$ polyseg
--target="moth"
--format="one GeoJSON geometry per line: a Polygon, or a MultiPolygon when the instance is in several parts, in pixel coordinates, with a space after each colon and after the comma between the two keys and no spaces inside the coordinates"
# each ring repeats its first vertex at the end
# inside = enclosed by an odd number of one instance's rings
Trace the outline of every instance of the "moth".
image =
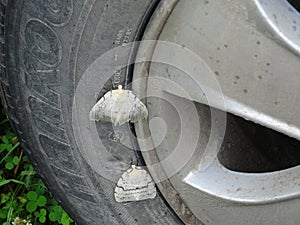
{"type": "Polygon", "coordinates": [[[106,93],[92,108],[90,112],[89,117],[91,120],[96,121],[110,122],[117,126],[123,125],[124,123],[129,122],[135,123],[144,119],[148,117],[148,111],[146,107],[135,95],[132,91],[128,90],[124,90],[120,84],[117,90],[113,90],[106,93]]]}
{"type": "Polygon", "coordinates": [[[155,185],[149,173],[145,170],[138,166],[132,165],[131,168],[126,171],[121,177],[118,181],[115,190],[114,196],[116,201],[119,202],[127,202],[138,201],[155,198],[157,193],[155,185]]]}

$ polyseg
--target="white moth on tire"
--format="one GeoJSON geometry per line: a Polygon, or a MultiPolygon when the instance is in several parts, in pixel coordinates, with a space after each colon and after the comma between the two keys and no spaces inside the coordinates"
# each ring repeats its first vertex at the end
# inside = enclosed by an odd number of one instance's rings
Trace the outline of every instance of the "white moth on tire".
{"type": "Polygon", "coordinates": [[[149,173],[145,170],[140,167],[133,165],[132,166],[132,167],[125,172],[118,181],[116,186],[114,195],[117,202],[127,202],[138,201],[155,198],[156,194],[156,188],[154,183],[149,173]]]}
{"type": "Polygon", "coordinates": [[[106,93],[93,107],[90,112],[89,117],[91,120],[95,121],[112,122],[115,126],[123,124],[130,121],[134,123],[140,121],[148,117],[148,111],[145,105],[134,95],[132,91],[128,90],[124,90],[120,84],[117,90],[113,90],[106,93]]]}

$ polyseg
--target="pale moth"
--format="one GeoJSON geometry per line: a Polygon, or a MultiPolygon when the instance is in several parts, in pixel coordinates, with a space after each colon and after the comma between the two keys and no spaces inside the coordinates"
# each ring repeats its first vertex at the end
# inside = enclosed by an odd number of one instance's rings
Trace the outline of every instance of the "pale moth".
{"type": "Polygon", "coordinates": [[[135,123],[144,119],[148,117],[148,111],[145,105],[134,95],[132,91],[128,90],[124,90],[120,84],[117,90],[113,90],[106,93],[93,107],[90,112],[89,116],[91,120],[96,121],[111,122],[116,126],[125,124],[123,123],[130,122],[135,123]]]}
{"type": "MultiPolygon", "coordinates": [[[[122,89],[122,85],[119,85],[117,90],[113,90],[105,94],[93,107],[90,112],[89,116],[91,120],[96,121],[111,122],[116,126],[121,125],[129,121],[135,123],[148,117],[148,111],[146,107],[131,91],[122,89]]],[[[155,198],[156,194],[156,187],[150,175],[147,171],[140,167],[133,165],[119,178],[114,194],[115,200],[119,202],[141,201],[142,200],[155,198]]]]}
{"type": "Polygon", "coordinates": [[[148,172],[140,167],[133,165],[132,166],[132,167],[125,172],[118,181],[116,186],[114,195],[117,202],[124,202],[139,201],[147,199],[151,199],[155,198],[156,194],[156,188],[154,183],[151,177],[148,172]]]}

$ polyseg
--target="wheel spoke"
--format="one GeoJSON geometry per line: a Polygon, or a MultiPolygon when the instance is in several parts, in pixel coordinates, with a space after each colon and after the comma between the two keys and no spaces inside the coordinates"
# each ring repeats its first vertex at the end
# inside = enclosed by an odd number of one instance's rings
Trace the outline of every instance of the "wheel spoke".
{"type": "MultiPolygon", "coordinates": [[[[167,49],[160,43],[156,46],[152,60],[163,62],[166,57],[173,60],[175,66],[182,65],[179,69],[175,69],[173,65],[160,64],[151,66],[156,76],[163,77],[182,86],[185,93],[178,89],[167,86],[163,87],[167,91],[175,95],[188,98],[234,114],[291,136],[300,140],[300,124],[299,109],[300,99],[296,97],[300,95],[298,70],[300,70],[299,57],[294,54],[300,47],[300,42],[294,38],[294,33],[281,39],[284,44],[278,45],[278,41],[270,39],[267,32],[262,32],[252,25],[250,21],[242,15],[240,9],[231,9],[233,5],[241,5],[233,0],[231,4],[223,4],[216,2],[211,2],[206,5],[181,2],[167,22],[160,36],[160,40],[174,43],[183,46],[181,50],[171,51],[167,49]],[[201,19],[195,18],[206,12],[209,13],[201,19]],[[218,14],[209,14],[218,9],[218,14]],[[230,22],[224,21],[226,17],[230,22]],[[208,39],[207,36],[215,38],[208,39]],[[193,53],[197,59],[192,57],[193,53]],[[293,51],[290,46],[294,46],[293,51]]],[[[276,6],[269,8],[256,7],[257,2],[253,1],[254,13],[265,15],[278,8],[286,11],[288,6],[276,1],[276,6]]],[[[270,20],[266,19],[264,26],[280,36],[279,27],[273,24],[269,25],[270,20]]],[[[289,20],[300,21],[300,16],[296,13],[289,15],[289,20]]]]}

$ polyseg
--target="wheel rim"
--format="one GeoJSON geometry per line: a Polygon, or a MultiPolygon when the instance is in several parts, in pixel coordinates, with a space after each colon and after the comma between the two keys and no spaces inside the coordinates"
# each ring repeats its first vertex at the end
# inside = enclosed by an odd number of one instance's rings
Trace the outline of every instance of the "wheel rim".
{"type": "MultiPolygon", "coordinates": [[[[213,160],[207,170],[198,170],[202,155],[198,152],[181,169],[174,174],[169,175],[167,165],[148,169],[156,181],[164,180],[158,184],[159,189],[172,207],[184,222],[195,224],[203,222],[209,224],[253,224],[259,222],[265,224],[293,224],[300,220],[298,213],[294,210],[300,203],[297,198],[300,193],[299,185],[300,181],[299,172],[300,167],[295,167],[284,170],[265,173],[245,173],[232,171],[224,167],[218,159],[213,160]],[[270,215],[263,218],[263,214],[270,215]]],[[[174,23],[167,21],[172,16],[178,18],[184,14],[184,10],[178,9],[193,3],[184,3],[176,1],[164,1],[161,5],[161,11],[154,16],[145,35],[144,40],[150,39],[175,40],[170,37],[174,23]]],[[[159,146],[160,140],[153,136],[153,131],[164,129],[159,121],[152,126],[152,139],[147,144],[139,142],[146,165],[153,165],[172,153],[172,149],[159,146]],[[153,151],[145,151],[150,146],[153,151]]],[[[149,77],[157,76],[161,70],[165,70],[166,66],[142,63],[135,66],[133,89],[140,97],[148,96],[152,83],[139,79],[145,75],[145,71],[149,71],[149,77]]],[[[284,133],[297,138],[297,118],[295,118],[292,131],[283,128],[274,122],[267,119],[255,118],[266,114],[260,113],[252,117],[248,114],[243,114],[231,108],[241,108],[245,109],[247,105],[243,105],[225,104],[229,107],[228,111],[284,133]]],[[[156,117],[169,118],[167,125],[172,126],[176,121],[176,116],[172,119],[172,109],[157,109],[162,103],[148,97],[149,120],[156,117]]],[[[255,13],[254,6],[258,8],[258,12],[264,16],[271,27],[275,24],[267,17],[273,9],[278,11],[287,9],[287,3],[277,2],[275,8],[265,8],[261,2],[254,1],[248,5],[236,4],[242,7],[250,7],[255,13]]],[[[283,48],[298,53],[298,44],[292,33],[285,29],[280,33],[282,40],[287,40],[283,48]]],[[[152,57],[160,46],[156,44],[141,46],[137,58],[143,59],[152,57]]],[[[137,135],[140,140],[151,135],[151,129],[146,121],[135,125],[137,135]]],[[[194,95],[193,91],[189,92],[191,101],[178,97],[178,93],[167,90],[167,95],[171,95],[175,102],[191,102],[195,101],[203,103],[194,95]]],[[[202,113],[202,117],[209,114],[209,110],[202,107],[196,107],[198,113],[202,113]]],[[[190,126],[190,134],[196,134],[200,132],[196,127],[190,126]]],[[[176,137],[172,138],[170,134],[167,146],[176,141],[176,137]]],[[[296,17],[300,16],[294,11],[296,17]]],[[[275,30],[280,28],[276,25],[275,30]]],[[[297,67],[300,65],[293,62],[297,67]]],[[[230,1],[224,4],[233,3],[230,1]]],[[[207,0],[204,4],[209,4],[207,0]]],[[[198,122],[203,124],[203,120],[198,122]]],[[[187,146],[191,144],[186,142],[187,146]]]]}

